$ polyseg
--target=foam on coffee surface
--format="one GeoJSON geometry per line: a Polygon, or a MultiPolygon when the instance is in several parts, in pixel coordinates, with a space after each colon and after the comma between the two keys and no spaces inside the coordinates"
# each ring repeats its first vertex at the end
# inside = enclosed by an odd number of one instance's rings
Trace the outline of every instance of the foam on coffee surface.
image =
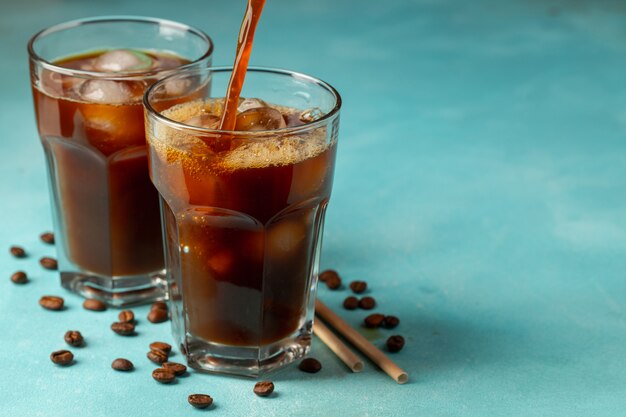
{"type": "MultiPolygon", "coordinates": [[[[250,168],[261,168],[272,166],[291,165],[319,155],[330,146],[326,141],[326,128],[318,128],[309,132],[294,134],[277,133],[274,137],[265,137],[257,139],[253,139],[219,156],[219,166],[223,169],[232,170],[250,168]]],[[[163,115],[170,119],[183,123],[202,114],[209,114],[221,116],[223,99],[211,99],[206,101],[195,101],[177,105],[163,112],[163,115]]],[[[169,128],[157,131],[158,140],[155,142],[160,142],[168,148],[167,155],[172,158],[172,148],[182,148],[187,147],[198,139],[169,128]],[[164,132],[167,137],[163,137],[164,132]]],[[[271,105],[271,107],[285,114],[293,113],[299,110],[291,108],[271,105]]]]}

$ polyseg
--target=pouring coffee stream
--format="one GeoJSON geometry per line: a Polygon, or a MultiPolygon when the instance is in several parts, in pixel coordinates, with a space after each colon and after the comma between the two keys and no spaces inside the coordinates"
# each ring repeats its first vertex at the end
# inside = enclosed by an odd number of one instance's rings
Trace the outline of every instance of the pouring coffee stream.
{"type": "Polygon", "coordinates": [[[219,126],[219,130],[235,130],[237,114],[237,110],[242,89],[248,66],[250,56],[252,49],[255,31],[266,0],[248,0],[247,6],[243,21],[240,30],[235,60],[227,91],[223,110],[219,126]]]}

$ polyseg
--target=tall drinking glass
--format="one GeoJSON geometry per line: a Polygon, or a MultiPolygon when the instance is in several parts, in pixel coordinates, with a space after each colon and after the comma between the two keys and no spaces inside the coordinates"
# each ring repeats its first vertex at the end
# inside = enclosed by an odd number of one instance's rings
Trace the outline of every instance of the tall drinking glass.
{"type": "Polygon", "coordinates": [[[230,67],[183,71],[152,85],[144,98],[151,178],[160,193],[166,253],[166,265],[174,336],[191,368],[256,377],[304,356],[309,351],[314,311],[314,303],[324,216],[331,192],[341,100],[336,90],[325,82],[306,75],[283,70],[252,68],[247,73],[243,93],[248,99],[240,101],[236,131],[221,131],[217,127],[231,71],[230,67]]]}
{"type": "Polygon", "coordinates": [[[86,297],[100,299],[116,307],[164,298],[164,265],[158,194],[149,179],[142,99],[145,88],[175,69],[209,67],[213,46],[211,40],[201,31],[179,23],[158,19],[138,17],[99,17],[63,23],[44,30],[35,35],[28,44],[34,105],[39,133],[46,156],[61,281],[63,286],[86,297]]]}

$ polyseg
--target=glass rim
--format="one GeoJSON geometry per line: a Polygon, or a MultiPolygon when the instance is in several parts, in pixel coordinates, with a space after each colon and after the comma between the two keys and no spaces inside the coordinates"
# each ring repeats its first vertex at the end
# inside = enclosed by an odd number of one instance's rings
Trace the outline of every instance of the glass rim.
{"type": "Polygon", "coordinates": [[[232,72],[233,66],[218,66],[213,67],[186,69],[180,69],[151,85],[145,92],[143,99],[143,104],[147,113],[166,125],[179,130],[184,130],[207,134],[225,134],[236,137],[241,136],[249,138],[290,134],[314,129],[323,125],[338,114],[342,104],[342,100],[338,91],[330,84],[318,78],[302,73],[286,69],[255,66],[248,67],[248,71],[259,73],[268,73],[277,75],[294,77],[320,86],[332,94],[335,100],[333,108],[327,113],[315,121],[306,123],[302,125],[269,130],[248,131],[226,130],[214,129],[189,125],[170,119],[154,108],[150,102],[150,98],[156,88],[170,80],[187,75],[197,74],[203,72],[211,73],[218,72],[232,72]]]}
{"type": "Polygon", "coordinates": [[[112,80],[125,80],[137,78],[144,78],[181,69],[192,68],[202,61],[211,56],[213,52],[214,46],[212,39],[205,33],[201,30],[192,26],[171,20],[151,17],[124,15],[111,15],[109,16],[97,16],[71,20],[57,24],[41,30],[33,35],[28,42],[27,47],[29,58],[34,62],[46,69],[61,74],[86,78],[98,78],[112,80]],[[39,55],[35,50],[35,45],[37,41],[48,35],[89,24],[111,23],[112,22],[123,22],[157,24],[184,31],[190,32],[202,39],[208,46],[206,50],[201,56],[190,62],[175,68],[154,70],[141,72],[118,72],[112,73],[84,70],[73,69],[60,66],[53,63],[39,55]]]}

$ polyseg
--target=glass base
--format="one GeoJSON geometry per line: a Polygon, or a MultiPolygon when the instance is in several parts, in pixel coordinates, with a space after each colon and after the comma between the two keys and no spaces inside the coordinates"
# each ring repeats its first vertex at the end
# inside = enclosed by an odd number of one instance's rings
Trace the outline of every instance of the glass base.
{"type": "Polygon", "coordinates": [[[181,351],[186,355],[188,364],[192,368],[201,371],[250,377],[257,378],[279,369],[307,355],[310,349],[312,323],[308,322],[290,336],[269,345],[261,346],[229,346],[211,342],[188,335],[187,340],[187,346],[181,345],[181,351]]]}
{"type": "Polygon", "coordinates": [[[104,277],[83,272],[61,272],[61,283],[63,287],[86,298],[92,298],[100,300],[113,307],[123,307],[147,303],[166,299],[166,283],[164,278],[165,270],[144,275],[104,277]]]}

